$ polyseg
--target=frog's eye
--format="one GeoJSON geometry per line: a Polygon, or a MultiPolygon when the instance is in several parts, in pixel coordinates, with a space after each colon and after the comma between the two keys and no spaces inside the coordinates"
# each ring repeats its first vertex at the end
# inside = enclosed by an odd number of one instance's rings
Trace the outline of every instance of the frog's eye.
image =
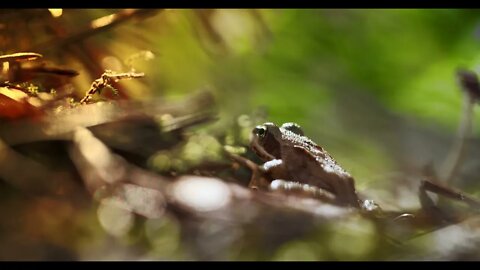
{"type": "Polygon", "coordinates": [[[267,131],[267,130],[265,126],[258,126],[256,127],[255,127],[253,132],[254,132],[255,135],[262,138],[263,137],[264,137],[267,131]]]}

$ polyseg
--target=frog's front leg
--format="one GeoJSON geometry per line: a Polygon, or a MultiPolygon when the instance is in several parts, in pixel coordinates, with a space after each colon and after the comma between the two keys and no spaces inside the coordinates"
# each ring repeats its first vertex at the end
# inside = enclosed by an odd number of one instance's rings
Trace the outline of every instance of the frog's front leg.
{"type": "Polygon", "coordinates": [[[261,188],[268,189],[270,185],[272,179],[288,179],[289,177],[286,171],[284,164],[281,159],[274,159],[264,163],[263,165],[259,166],[257,170],[253,170],[251,179],[249,185],[250,188],[261,188]]]}
{"type": "Polygon", "coordinates": [[[250,160],[238,155],[231,153],[227,152],[228,156],[235,162],[240,164],[248,168],[252,171],[252,174],[248,187],[253,189],[257,189],[260,187],[266,187],[269,185],[270,181],[269,179],[265,179],[268,177],[264,168],[255,163],[250,160]]]}
{"type": "Polygon", "coordinates": [[[262,170],[272,179],[287,179],[291,178],[284,163],[281,159],[274,159],[264,163],[261,167],[262,170]]]}

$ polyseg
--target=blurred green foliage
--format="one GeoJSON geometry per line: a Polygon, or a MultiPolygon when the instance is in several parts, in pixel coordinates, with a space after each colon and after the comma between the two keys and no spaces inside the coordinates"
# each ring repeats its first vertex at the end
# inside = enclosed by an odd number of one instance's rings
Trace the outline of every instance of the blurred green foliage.
{"type": "MultiPolygon", "coordinates": [[[[461,96],[454,73],[458,67],[476,68],[479,62],[478,12],[474,10],[421,10],[417,9],[365,10],[283,10],[217,10],[213,11],[187,10],[166,10],[158,16],[142,23],[144,43],[127,38],[133,31],[138,32],[138,25],[129,25],[117,30],[118,36],[111,46],[131,44],[136,48],[152,50],[158,57],[141,68],[148,74],[147,85],[156,95],[177,96],[205,87],[212,87],[215,91],[221,111],[218,127],[225,130],[240,115],[263,107],[269,113],[266,120],[278,123],[293,121],[301,124],[310,136],[329,150],[360,179],[372,178],[371,171],[391,171],[390,157],[381,146],[381,139],[372,134],[349,133],[350,124],[339,118],[339,110],[350,113],[351,118],[363,120],[367,126],[372,113],[359,111],[358,106],[350,108],[350,103],[360,96],[367,96],[376,106],[401,117],[440,128],[447,134],[454,134],[460,116],[461,96]],[[208,28],[197,16],[201,11],[207,13],[208,28]]],[[[475,133],[480,135],[480,127],[476,126],[475,133]]],[[[126,56],[125,49],[117,52],[126,56]]]]}
{"type": "Polygon", "coordinates": [[[474,69],[478,63],[478,34],[476,29],[479,15],[476,10],[392,10],[258,10],[268,29],[268,33],[259,38],[251,15],[248,10],[216,10],[210,18],[213,27],[227,47],[228,53],[212,52],[213,41],[206,40],[205,30],[197,29],[199,23],[191,10],[168,10],[155,19],[147,21],[146,32],[152,31],[148,38],[153,42],[149,48],[157,52],[158,56],[150,73],[159,87],[158,91],[170,94],[176,94],[190,91],[208,84],[213,84],[222,97],[222,102],[230,105],[240,97],[244,96],[238,113],[250,110],[256,106],[268,106],[271,120],[281,122],[294,120],[310,128],[312,120],[309,112],[314,108],[328,106],[329,98],[337,92],[336,85],[353,85],[356,91],[366,91],[391,110],[429,121],[435,121],[453,130],[458,120],[460,94],[457,90],[454,73],[457,67],[464,66],[474,69]],[[159,24],[156,20],[162,20],[163,24],[159,24]]]}

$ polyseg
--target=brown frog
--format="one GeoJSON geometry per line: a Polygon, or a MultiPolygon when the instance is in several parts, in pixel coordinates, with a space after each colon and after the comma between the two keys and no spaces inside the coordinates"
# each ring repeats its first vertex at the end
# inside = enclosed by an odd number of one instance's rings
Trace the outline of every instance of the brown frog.
{"type": "Polygon", "coordinates": [[[251,148],[260,158],[267,162],[261,167],[268,180],[262,182],[252,178],[251,187],[255,187],[267,185],[272,189],[276,189],[280,183],[285,188],[299,186],[303,189],[316,190],[322,193],[322,197],[333,203],[344,206],[360,207],[361,202],[357,195],[355,187],[354,180],[351,175],[347,172],[321,147],[305,136],[300,126],[294,123],[286,123],[279,127],[272,123],[265,123],[254,128],[251,135],[251,148]]]}
{"type": "MultiPolygon", "coordinates": [[[[424,226],[424,223],[431,224],[450,222],[457,222],[458,217],[450,215],[451,211],[443,212],[427,194],[427,191],[455,200],[460,201],[466,204],[477,213],[480,208],[480,200],[458,191],[426,179],[422,180],[419,191],[420,201],[422,207],[412,213],[406,213],[402,211],[385,211],[372,200],[361,200],[355,188],[354,180],[351,175],[347,172],[322,148],[305,136],[300,126],[294,123],[286,123],[279,127],[269,122],[254,128],[252,132],[250,146],[257,155],[266,162],[259,169],[254,169],[251,182],[249,186],[253,188],[265,188],[304,195],[317,198],[337,205],[358,208],[362,213],[374,218],[393,218],[393,221],[405,220],[414,226],[424,226]]],[[[259,166],[248,166],[254,168],[259,166]]]]}

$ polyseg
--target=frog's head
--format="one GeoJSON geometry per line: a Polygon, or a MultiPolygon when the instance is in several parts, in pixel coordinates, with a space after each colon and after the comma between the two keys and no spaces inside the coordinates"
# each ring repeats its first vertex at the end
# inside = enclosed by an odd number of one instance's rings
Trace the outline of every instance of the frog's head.
{"type": "Polygon", "coordinates": [[[298,124],[292,123],[286,123],[279,127],[273,123],[269,122],[256,126],[252,131],[250,143],[252,149],[258,156],[264,160],[281,159],[281,146],[285,144],[291,142],[285,136],[288,131],[292,132],[298,135],[303,136],[303,132],[298,124]]]}

